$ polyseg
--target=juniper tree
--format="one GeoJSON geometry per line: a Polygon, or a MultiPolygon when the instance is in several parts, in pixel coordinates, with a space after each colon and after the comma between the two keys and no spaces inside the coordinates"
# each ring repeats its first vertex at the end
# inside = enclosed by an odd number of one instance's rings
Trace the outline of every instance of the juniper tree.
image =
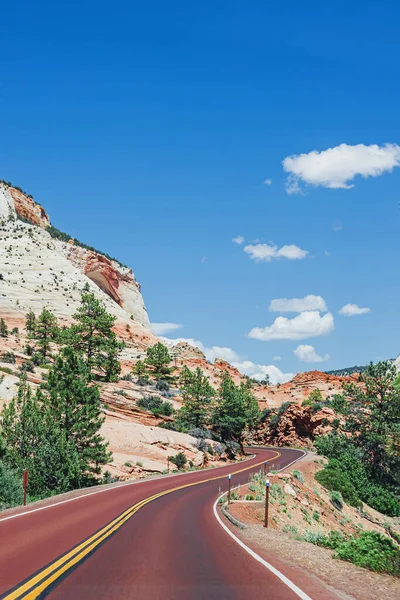
{"type": "Polygon", "coordinates": [[[92,374],[103,376],[106,381],[116,381],[120,372],[120,364],[118,360],[118,356],[124,344],[118,340],[112,329],[115,322],[116,317],[108,313],[102,303],[91,293],[83,291],[81,298],[81,305],[73,316],[76,322],[71,328],[64,333],[65,343],[83,355],[87,366],[92,374]]]}

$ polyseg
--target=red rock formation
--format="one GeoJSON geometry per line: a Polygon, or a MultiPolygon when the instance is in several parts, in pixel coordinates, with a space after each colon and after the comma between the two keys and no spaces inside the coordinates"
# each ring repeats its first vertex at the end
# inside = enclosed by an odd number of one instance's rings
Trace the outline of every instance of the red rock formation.
{"type": "Polygon", "coordinates": [[[318,436],[328,434],[332,429],[332,424],[334,420],[338,418],[333,409],[326,407],[322,407],[318,412],[313,413],[311,407],[304,407],[293,404],[282,414],[276,427],[271,427],[268,419],[261,425],[256,433],[252,435],[251,443],[268,444],[273,444],[279,446],[292,446],[311,447],[314,439],[318,436]]]}
{"type": "Polygon", "coordinates": [[[27,196],[15,188],[11,187],[10,186],[9,191],[13,199],[16,212],[19,216],[28,221],[43,228],[47,228],[50,224],[49,218],[46,212],[42,206],[34,201],[33,199],[27,196]]]}

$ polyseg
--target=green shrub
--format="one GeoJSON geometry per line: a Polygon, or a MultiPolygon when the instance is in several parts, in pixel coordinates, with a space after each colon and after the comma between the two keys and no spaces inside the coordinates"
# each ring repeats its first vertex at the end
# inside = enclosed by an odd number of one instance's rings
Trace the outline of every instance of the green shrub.
{"type": "Polygon", "coordinates": [[[320,515],[319,511],[315,510],[314,510],[312,514],[312,518],[318,522],[320,519],[320,515]]]}
{"type": "Polygon", "coordinates": [[[136,461],[136,466],[141,467],[143,467],[143,462],[139,461],[136,461]]]}
{"type": "Polygon", "coordinates": [[[338,544],[335,551],[334,557],[354,563],[355,565],[369,569],[373,571],[387,573],[396,576],[400,576],[400,548],[391,540],[387,537],[377,532],[362,532],[360,536],[351,538],[338,544]]]}
{"type": "Polygon", "coordinates": [[[252,501],[255,499],[254,495],[250,494],[248,494],[245,496],[245,500],[252,501]]]}
{"type": "Polygon", "coordinates": [[[23,500],[23,495],[22,478],[13,471],[8,468],[4,463],[0,461],[0,509],[1,509],[22,504],[23,500]]]}
{"type": "Polygon", "coordinates": [[[342,510],[342,509],[344,505],[344,501],[342,495],[339,491],[334,490],[329,493],[331,502],[335,508],[339,509],[337,510],[342,510]]]}
{"type": "Polygon", "coordinates": [[[293,470],[292,473],[295,478],[301,483],[304,483],[304,478],[303,474],[299,471],[297,470],[293,470]]]}
{"type": "Polygon", "coordinates": [[[315,474],[315,478],[325,489],[332,491],[337,491],[341,493],[345,501],[350,505],[356,507],[362,506],[362,503],[359,498],[356,489],[350,480],[346,472],[342,470],[335,469],[328,466],[315,474]]]}
{"type": "Polygon", "coordinates": [[[1,362],[12,364],[15,364],[16,360],[16,358],[13,352],[9,351],[10,352],[5,352],[1,357],[1,362]]]}
{"type": "Polygon", "coordinates": [[[146,396],[138,400],[137,401],[137,405],[147,411],[152,412],[156,416],[162,415],[167,416],[171,416],[174,411],[172,404],[170,402],[164,401],[160,398],[156,396],[146,396]]]}
{"type": "Polygon", "coordinates": [[[171,463],[175,464],[175,465],[178,469],[182,469],[186,466],[187,459],[184,453],[183,452],[179,452],[174,456],[170,456],[169,459],[171,463]]]}

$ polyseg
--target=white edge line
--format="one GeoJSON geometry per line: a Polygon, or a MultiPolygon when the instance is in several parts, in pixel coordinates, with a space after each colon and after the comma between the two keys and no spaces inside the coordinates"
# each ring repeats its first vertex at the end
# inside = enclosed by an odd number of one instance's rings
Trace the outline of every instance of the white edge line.
{"type": "MultiPolygon", "coordinates": [[[[187,475],[190,473],[172,473],[167,475],[163,475],[150,479],[137,480],[114,486],[98,490],[63,500],[58,502],[35,508],[19,513],[0,518],[0,523],[4,521],[10,520],[54,507],[71,502],[102,493],[119,489],[132,485],[149,482],[158,479],[165,479],[173,477],[178,477],[183,475],[187,475]]],[[[256,456],[254,454],[239,462],[246,462],[256,456]]],[[[203,471],[216,470],[219,468],[211,467],[201,470],[203,471]]],[[[222,468],[227,466],[224,465],[222,468]]]]}
{"type": "MultiPolygon", "coordinates": [[[[225,492],[218,497],[213,506],[214,515],[218,522],[229,535],[248,553],[256,560],[269,570],[276,576],[286,585],[299,597],[303,600],[312,600],[311,598],[282,573],[266,561],[250,548],[236,536],[234,534],[221,519],[217,511],[217,505],[219,501],[227,492],[225,492]]],[[[285,469],[297,462],[306,455],[305,451],[303,455],[284,467],[285,469]]]]}

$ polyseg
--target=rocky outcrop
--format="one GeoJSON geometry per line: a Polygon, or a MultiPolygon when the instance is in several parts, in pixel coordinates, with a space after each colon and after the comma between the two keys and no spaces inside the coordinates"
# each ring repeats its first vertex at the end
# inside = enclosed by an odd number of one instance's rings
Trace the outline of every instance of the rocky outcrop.
{"type": "Polygon", "coordinates": [[[22,327],[25,313],[31,309],[37,314],[45,306],[53,311],[62,322],[68,323],[79,305],[81,290],[88,284],[95,295],[103,301],[109,311],[117,317],[116,326],[122,338],[145,337],[149,345],[157,340],[152,332],[139,285],[130,269],[121,265],[98,252],[75,245],[72,239],[70,243],[52,238],[47,229],[50,223],[47,214],[41,206],[18,190],[1,183],[0,188],[0,268],[3,277],[0,281],[1,305],[1,313],[11,327],[22,327]]]}
{"type": "Polygon", "coordinates": [[[349,376],[336,376],[315,370],[298,374],[291,380],[283,384],[279,384],[266,389],[266,406],[270,408],[276,408],[288,401],[300,404],[308,397],[313,390],[319,389],[324,399],[332,395],[342,393],[343,385],[347,383],[358,383],[359,379],[359,374],[355,373],[349,376]]]}
{"type": "Polygon", "coordinates": [[[16,213],[20,218],[43,228],[47,228],[50,224],[49,218],[46,212],[42,206],[34,201],[33,198],[26,195],[18,189],[9,186],[8,191],[12,198],[14,203],[16,213]]]}
{"type": "Polygon", "coordinates": [[[280,417],[278,423],[271,426],[268,418],[251,437],[248,442],[262,444],[270,444],[280,446],[311,447],[314,439],[319,436],[329,433],[332,429],[332,424],[334,420],[338,418],[333,409],[327,407],[323,407],[314,414],[311,407],[304,407],[292,404],[280,417]]]}

